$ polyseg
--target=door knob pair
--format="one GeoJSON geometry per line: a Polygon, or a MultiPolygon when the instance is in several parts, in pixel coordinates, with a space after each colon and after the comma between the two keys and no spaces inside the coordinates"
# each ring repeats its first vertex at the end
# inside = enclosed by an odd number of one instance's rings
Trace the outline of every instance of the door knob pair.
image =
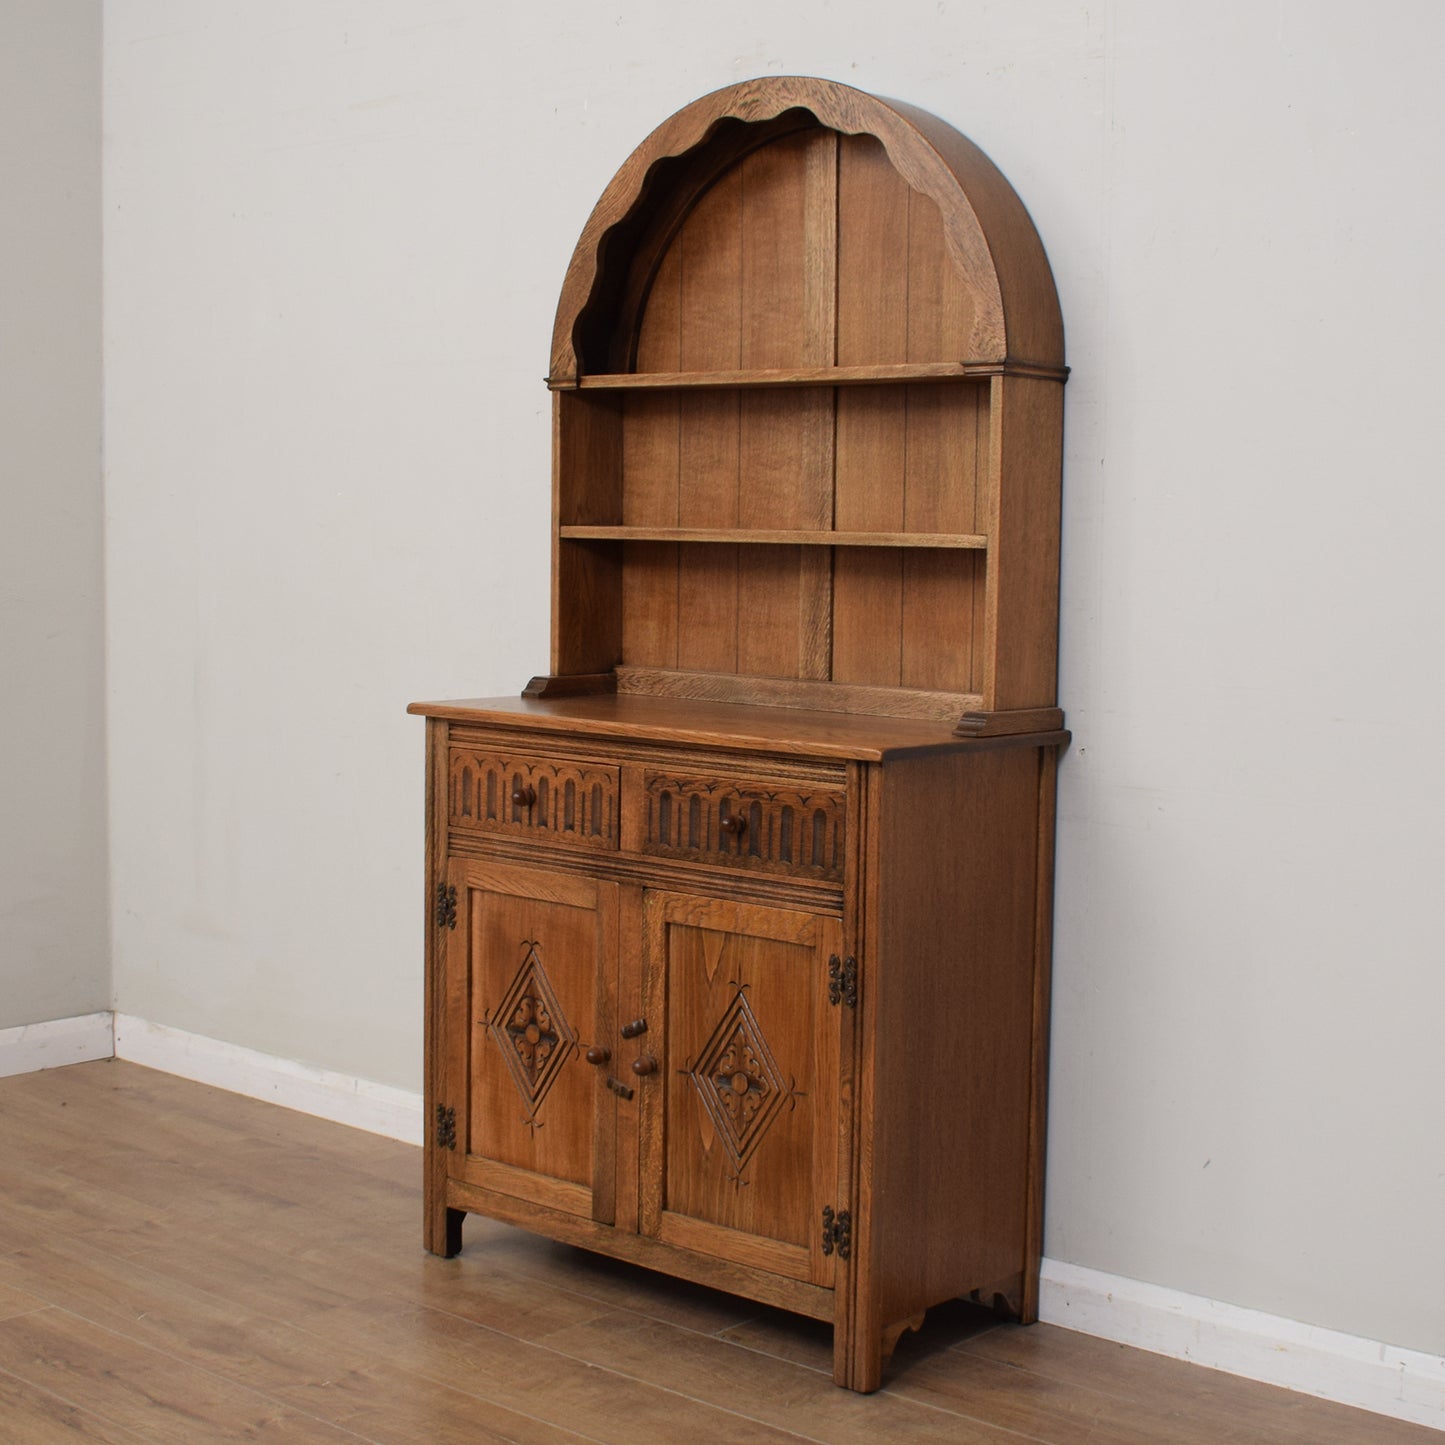
{"type": "MultiPolygon", "coordinates": [[[[607,1064],[612,1058],[611,1050],[604,1045],[594,1044],[585,1051],[585,1058],[591,1065],[600,1066],[607,1064]]],[[[632,1061],[631,1070],[640,1077],[649,1075],[657,1071],[658,1065],[656,1059],[649,1055],[642,1055],[632,1061]]],[[[620,1033],[623,1038],[630,1039],[647,1032],[648,1027],[647,1020],[638,1018],[622,1026],[620,1033]]]]}

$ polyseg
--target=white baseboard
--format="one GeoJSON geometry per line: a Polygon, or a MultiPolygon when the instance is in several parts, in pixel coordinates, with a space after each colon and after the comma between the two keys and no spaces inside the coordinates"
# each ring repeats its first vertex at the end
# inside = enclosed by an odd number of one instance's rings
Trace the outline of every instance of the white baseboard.
{"type": "Polygon", "coordinates": [[[423,1102],[420,1094],[312,1066],[116,1012],[114,1016],[115,1057],[415,1145],[422,1143],[423,1102]]]}
{"type": "Polygon", "coordinates": [[[1445,1431],[1445,1357],[1414,1351],[1046,1258],[1041,1275],[1040,1318],[1045,1322],[1236,1375],[1445,1431]]]}
{"type": "Polygon", "coordinates": [[[113,1056],[112,1014],[108,1011],[13,1027],[0,1030],[0,1078],[77,1063],[109,1058],[113,1056]]]}
{"type": "MultiPolygon", "coordinates": [[[[1445,1431],[1445,1359],[1046,1258],[1041,1277],[1040,1316],[1045,1322],[1148,1351],[1445,1431]]],[[[0,1077],[112,1056],[413,1144],[423,1138],[423,1103],[419,1094],[300,1063],[123,1014],[100,1013],[0,1031],[0,1077]]]]}

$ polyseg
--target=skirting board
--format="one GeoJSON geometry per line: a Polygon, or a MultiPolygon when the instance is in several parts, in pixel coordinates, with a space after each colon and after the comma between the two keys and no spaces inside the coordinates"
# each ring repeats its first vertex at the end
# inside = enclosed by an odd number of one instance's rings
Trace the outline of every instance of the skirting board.
{"type": "Polygon", "coordinates": [[[114,1057],[419,1146],[422,1141],[422,1095],[313,1066],[118,1013],[114,1015],[114,1057]]]}
{"type": "Polygon", "coordinates": [[[0,1078],[72,1064],[110,1058],[113,1054],[112,1014],[108,1011],[0,1029],[0,1078]]]}
{"type": "MultiPolygon", "coordinates": [[[[1042,1266],[1040,1316],[1046,1323],[1445,1431],[1445,1359],[1046,1258],[1042,1266]]],[[[329,1071],[122,1014],[103,1013],[0,1031],[0,1076],[112,1056],[413,1144],[421,1144],[423,1129],[422,1098],[418,1094],[329,1071]]]]}
{"type": "Polygon", "coordinates": [[[1381,1343],[1257,1311],[1045,1258],[1041,1272],[1040,1317],[1044,1322],[1284,1388],[1445,1431],[1445,1358],[1381,1343]]]}

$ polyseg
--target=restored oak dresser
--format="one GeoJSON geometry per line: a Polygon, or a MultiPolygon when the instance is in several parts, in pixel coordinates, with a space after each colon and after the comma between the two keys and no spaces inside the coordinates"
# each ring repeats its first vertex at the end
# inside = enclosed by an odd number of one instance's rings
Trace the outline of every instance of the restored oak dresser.
{"type": "Polygon", "coordinates": [[[555,397],[551,669],[517,698],[413,705],[427,720],[427,1248],[454,1255],[471,1211],[833,1323],[837,1383],[873,1391],[896,1339],[934,1303],[969,1295],[1033,1320],[1040,1254],[1056,754],[1067,738],[1055,697],[1063,340],[1056,294],[1041,244],[1017,195],[976,147],[933,117],[828,81],[775,77],[731,87],[690,104],[644,140],[602,195],[579,241],[561,293],[548,383],[555,397]]]}

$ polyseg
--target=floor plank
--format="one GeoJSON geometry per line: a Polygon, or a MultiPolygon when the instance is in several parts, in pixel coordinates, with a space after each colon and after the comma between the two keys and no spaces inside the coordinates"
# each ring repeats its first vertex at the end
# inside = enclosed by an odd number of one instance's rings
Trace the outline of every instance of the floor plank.
{"type": "Polygon", "coordinates": [[[46,1309],[0,1322],[0,1369],[150,1441],[190,1445],[199,1440],[295,1441],[300,1445],[354,1445],[355,1436],[169,1356],[58,1309],[46,1309]]]}
{"type": "Polygon", "coordinates": [[[112,1425],[77,1407],[0,1369],[0,1419],[9,1440],[30,1445],[81,1445],[85,1442],[99,1442],[103,1445],[140,1445],[143,1436],[112,1425]]]}
{"type": "Polygon", "coordinates": [[[1046,1326],[1020,1329],[963,1303],[933,1310],[923,1332],[903,1337],[880,1393],[860,1398],[832,1387],[829,1327],[472,1216],[461,1256],[444,1262],[421,1250],[420,1153],[414,1148],[113,1060],[0,1080],[0,1440],[42,1445],[55,1441],[362,1441],[382,1445],[569,1445],[579,1441],[672,1445],[697,1437],[745,1445],[792,1441],[1090,1445],[1434,1445],[1440,1434],[1046,1326]]]}
{"type": "Polygon", "coordinates": [[[548,1343],[579,1360],[607,1357],[611,1367],[642,1383],[673,1388],[695,1399],[718,1405],[745,1399],[749,1413],[775,1426],[835,1445],[876,1445],[881,1432],[922,1445],[1017,1445],[1018,1435],[954,1411],[946,1412],[909,1400],[884,1396],[863,1396],[836,1388],[827,1374],[703,1335],[683,1333],[657,1322],[619,1313],[559,1332],[548,1343]]]}
{"type": "Polygon", "coordinates": [[[1148,1407],[1166,1403],[1172,1420],[1168,1433],[1155,1437],[1186,1445],[1266,1441],[1276,1445],[1430,1445],[1439,1445],[1440,1432],[1194,1365],[1046,1324],[1024,1329],[1001,1329],[960,1344],[957,1351],[1012,1367],[1018,1371],[1069,1387],[1107,1393],[1144,1418],[1148,1407]]]}

